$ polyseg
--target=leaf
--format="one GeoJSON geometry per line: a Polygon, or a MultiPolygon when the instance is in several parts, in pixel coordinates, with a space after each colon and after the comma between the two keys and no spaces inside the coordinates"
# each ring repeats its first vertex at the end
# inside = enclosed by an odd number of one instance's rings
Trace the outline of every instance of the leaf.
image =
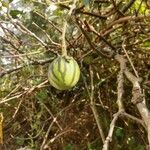
{"type": "Polygon", "coordinates": [[[93,147],[92,146],[91,143],[87,143],[89,144],[86,146],[88,146],[88,150],[95,150],[91,148],[93,147]]]}
{"type": "Polygon", "coordinates": [[[10,3],[14,0],[9,0],[9,4],[10,3]]]}
{"type": "Polygon", "coordinates": [[[150,41],[146,41],[148,42],[144,42],[142,46],[145,47],[150,47],[150,41]]]}
{"type": "Polygon", "coordinates": [[[16,16],[23,13],[24,12],[17,10],[12,10],[11,9],[10,14],[14,19],[18,17],[16,16]]]}
{"type": "Polygon", "coordinates": [[[123,128],[119,127],[118,127],[115,132],[116,136],[120,138],[123,138],[124,134],[123,128]]]}
{"type": "Polygon", "coordinates": [[[147,8],[148,7],[144,4],[146,3],[141,3],[141,1],[135,1],[134,6],[134,7],[137,11],[138,9],[140,13],[143,14],[149,14],[150,12],[147,8]]]}
{"type": "Polygon", "coordinates": [[[23,145],[25,141],[24,137],[17,137],[16,140],[17,145],[23,146],[21,145],[23,145]]]}
{"type": "Polygon", "coordinates": [[[38,92],[35,96],[40,102],[42,102],[47,99],[48,95],[46,90],[42,90],[38,92]]]}
{"type": "Polygon", "coordinates": [[[69,144],[67,144],[64,148],[64,150],[74,150],[73,145],[69,144]]]}
{"type": "Polygon", "coordinates": [[[85,57],[83,61],[85,64],[90,65],[93,61],[94,57],[91,55],[89,55],[85,57]]]}
{"type": "Polygon", "coordinates": [[[2,1],[1,4],[2,2],[2,6],[8,8],[9,7],[9,3],[7,2],[2,1]]]}

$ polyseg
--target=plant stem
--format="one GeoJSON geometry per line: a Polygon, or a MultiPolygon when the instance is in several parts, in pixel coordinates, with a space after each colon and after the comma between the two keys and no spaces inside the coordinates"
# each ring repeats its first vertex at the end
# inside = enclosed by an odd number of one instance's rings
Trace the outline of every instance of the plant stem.
{"type": "MultiPolygon", "coordinates": [[[[66,42],[65,38],[67,26],[67,20],[69,19],[65,19],[63,25],[62,38],[62,54],[63,56],[67,56],[67,53],[66,42]]],[[[76,0],[73,0],[73,4],[71,5],[70,10],[68,14],[68,17],[67,18],[71,16],[72,12],[76,7],[76,0]]]]}
{"type": "Polygon", "coordinates": [[[66,46],[65,35],[67,27],[67,21],[65,20],[64,22],[62,36],[62,54],[63,56],[67,56],[67,51],[66,46]]]}

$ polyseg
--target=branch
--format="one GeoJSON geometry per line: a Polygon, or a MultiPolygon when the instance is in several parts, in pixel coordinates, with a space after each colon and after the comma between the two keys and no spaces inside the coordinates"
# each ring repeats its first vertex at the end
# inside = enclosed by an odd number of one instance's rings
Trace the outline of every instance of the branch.
{"type": "Polygon", "coordinates": [[[114,25],[119,24],[126,22],[133,21],[141,20],[150,18],[150,15],[143,15],[139,16],[128,16],[120,18],[119,19],[114,21],[108,25],[105,29],[100,32],[101,35],[108,30],[114,26],[114,25]]]}
{"type": "MultiPolygon", "coordinates": [[[[87,27],[88,25],[89,30],[93,32],[95,34],[106,44],[110,47],[113,51],[117,49],[116,48],[102,36],[98,33],[92,25],[90,25],[86,22],[87,27]]],[[[112,54],[111,53],[111,55],[112,55],[112,54]]]]}
{"type": "Polygon", "coordinates": [[[111,57],[107,55],[100,51],[96,48],[95,47],[91,40],[89,36],[84,29],[83,29],[81,24],[80,23],[79,19],[77,18],[75,18],[76,22],[82,33],[85,37],[88,43],[92,49],[96,51],[103,57],[105,57],[109,58],[111,57]]]}
{"type": "MultiPolygon", "coordinates": [[[[75,9],[74,12],[74,14],[84,14],[90,16],[96,17],[100,19],[106,20],[108,18],[105,16],[103,16],[96,13],[92,13],[80,10],[84,8],[84,5],[83,7],[75,9]]],[[[70,7],[63,4],[59,4],[60,7],[63,8],[68,9],[69,11],[70,7]]]]}
{"type": "MultiPolygon", "coordinates": [[[[122,60],[120,63],[120,71],[118,75],[118,81],[117,79],[118,83],[117,92],[118,99],[117,97],[117,102],[119,110],[120,112],[124,111],[123,112],[125,111],[124,108],[122,100],[123,95],[124,91],[123,87],[124,77],[123,78],[124,71],[126,67],[126,60],[122,60]]],[[[120,57],[116,57],[119,55],[116,55],[115,59],[118,60],[119,58],[120,57]]]]}
{"type": "Polygon", "coordinates": [[[122,13],[124,13],[133,5],[136,0],[131,0],[125,5],[124,6],[121,10],[122,13]]]}
{"type": "Polygon", "coordinates": [[[45,60],[35,61],[31,62],[26,65],[27,64],[18,66],[15,68],[14,68],[4,71],[0,72],[0,77],[3,77],[4,75],[12,73],[21,69],[24,67],[26,67],[28,65],[43,65],[48,63],[52,61],[54,59],[47,59],[49,60],[45,60]]]}
{"type": "Polygon", "coordinates": [[[90,66],[90,70],[91,84],[91,89],[90,98],[90,102],[91,106],[90,104],[95,120],[96,120],[96,123],[98,127],[100,135],[102,139],[103,144],[105,141],[105,137],[103,131],[102,126],[99,120],[99,116],[97,110],[95,106],[94,97],[94,92],[93,77],[93,72],[90,66]]]}
{"type": "Polygon", "coordinates": [[[123,49],[130,64],[133,69],[134,72],[137,78],[139,78],[138,74],[133,64],[133,63],[130,58],[125,48],[125,43],[124,45],[125,40],[124,40],[122,45],[122,49],[123,49]]]}
{"type": "Polygon", "coordinates": [[[14,21],[11,17],[11,23],[12,21],[13,25],[14,23],[17,28],[18,26],[24,31],[28,34],[35,38],[36,40],[40,42],[43,47],[47,47],[47,44],[38,37],[37,37],[35,33],[32,32],[24,26],[21,22],[17,21],[14,21]]]}
{"type": "Polygon", "coordinates": [[[17,99],[23,96],[23,95],[30,94],[31,94],[31,91],[32,93],[35,89],[39,89],[42,88],[47,82],[48,84],[48,80],[46,80],[41,83],[37,85],[32,87],[33,88],[28,88],[23,91],[22,91],[15,95],[11,97],[11,94],[15,92],[15,90],[13,90],[4,98],[0,100],[0,105],[1,105],[15,99],[17,99]]]}
{"type": "MultiPolygon", "coordinates": [[[[112,140],[113,133],[114,131],[115,125],[119,117],[119,116],[123,114],[123,112],[125,112],[122,100],[123,94],[124,93],[123,86],[123,80],[124,82],[123,76],[124,70],[126,66],[126,61],[124,60],[125,61],[120,61],[120,71],[118,75],[118,80],[117,95],[117,99],[118,111],[117,113],[113,115],[113,120],[111,122],[109,130],[108,135],[105,140],[103,147],[103,149],[101,150],[108,150],[109,146],[109,142],[113,141],[112,140]]],[[[117,60],[120,58],[117,56],[114,58],[117,60]]]]}
{"type": "Polygon", "coordinates": [[[108,150],[109,148],[109,142],[113,141],[112,140],[112,137],[115,125],[118,118],[121,114],[123,112],[118,111],[115,115],[114,113],[113,120],[111,122],[109,130],[108,135],[103,146],[103,149],[101,150],[108,150]]]}
{"type": "MultiPolygon", "coordinates": [[[[62,34],[62,31],[58,28],[60,27],[58,27],[50,20],[44,15],[36,11],[33,12],[36,13],[38,16],[43,18],[44,19],[54,28],[60,33],[62,34]]],[[[66,37],[66,40],[71,47],[75,50],[74,46],[66,37]]]]}
{"type": "MultiPolygon", "coordinates": [[[[140,79],[135,76],[130,72],[129,73],[127,66],[126,69],[125,68],[124,73],[127,78],[132,84],[133,85],[132,92],[132,102],[135,106],[136,105],[137,108],[141,116],[143,121],[144,121],[144,123],[146,126],[147,131],[148,135],[148,139],[149,147],[150,149],[150,112],[145,102],[144,95],[143,97],[142,90],[140,84],[140,79]]],[[[118,55],[119,59],[117,59],[119,63],[120,62],[121,64],[121,61],[125,61],[124,57],[122,55],[118,55]]]]}

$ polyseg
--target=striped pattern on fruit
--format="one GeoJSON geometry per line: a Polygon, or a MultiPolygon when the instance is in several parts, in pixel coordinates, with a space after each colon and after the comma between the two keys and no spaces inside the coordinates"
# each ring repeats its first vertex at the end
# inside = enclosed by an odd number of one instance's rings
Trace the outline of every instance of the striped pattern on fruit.
{"type": "Polygon", "coordinates": [[[48,79],[51,85],[57,89],[61,90],[65,90],[69,89],[74,86],[75,86],[78,81],[80,77],[80,69],[77,63],[72,57],[68,57],[66,58],[62,56],[60,56],[53,60],[54,61],[50,64],[48,74],[48,79]]]}

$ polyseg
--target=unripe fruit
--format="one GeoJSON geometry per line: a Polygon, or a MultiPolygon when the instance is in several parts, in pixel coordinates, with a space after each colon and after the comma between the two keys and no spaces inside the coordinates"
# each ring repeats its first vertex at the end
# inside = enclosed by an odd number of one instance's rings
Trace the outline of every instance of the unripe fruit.
{"type": "Polygon", "coordinates": [[[80,77],[80,69],[77,63],[72,57],[68,57],[68,56],[66,57],[60,56],[53,60],[54,61],[50,64],[48,72],[48,79],[51,85],[57,89],[62,90],[66,90],[71,88],[76,85],[76,84],[78,81],[80,77]]]}

